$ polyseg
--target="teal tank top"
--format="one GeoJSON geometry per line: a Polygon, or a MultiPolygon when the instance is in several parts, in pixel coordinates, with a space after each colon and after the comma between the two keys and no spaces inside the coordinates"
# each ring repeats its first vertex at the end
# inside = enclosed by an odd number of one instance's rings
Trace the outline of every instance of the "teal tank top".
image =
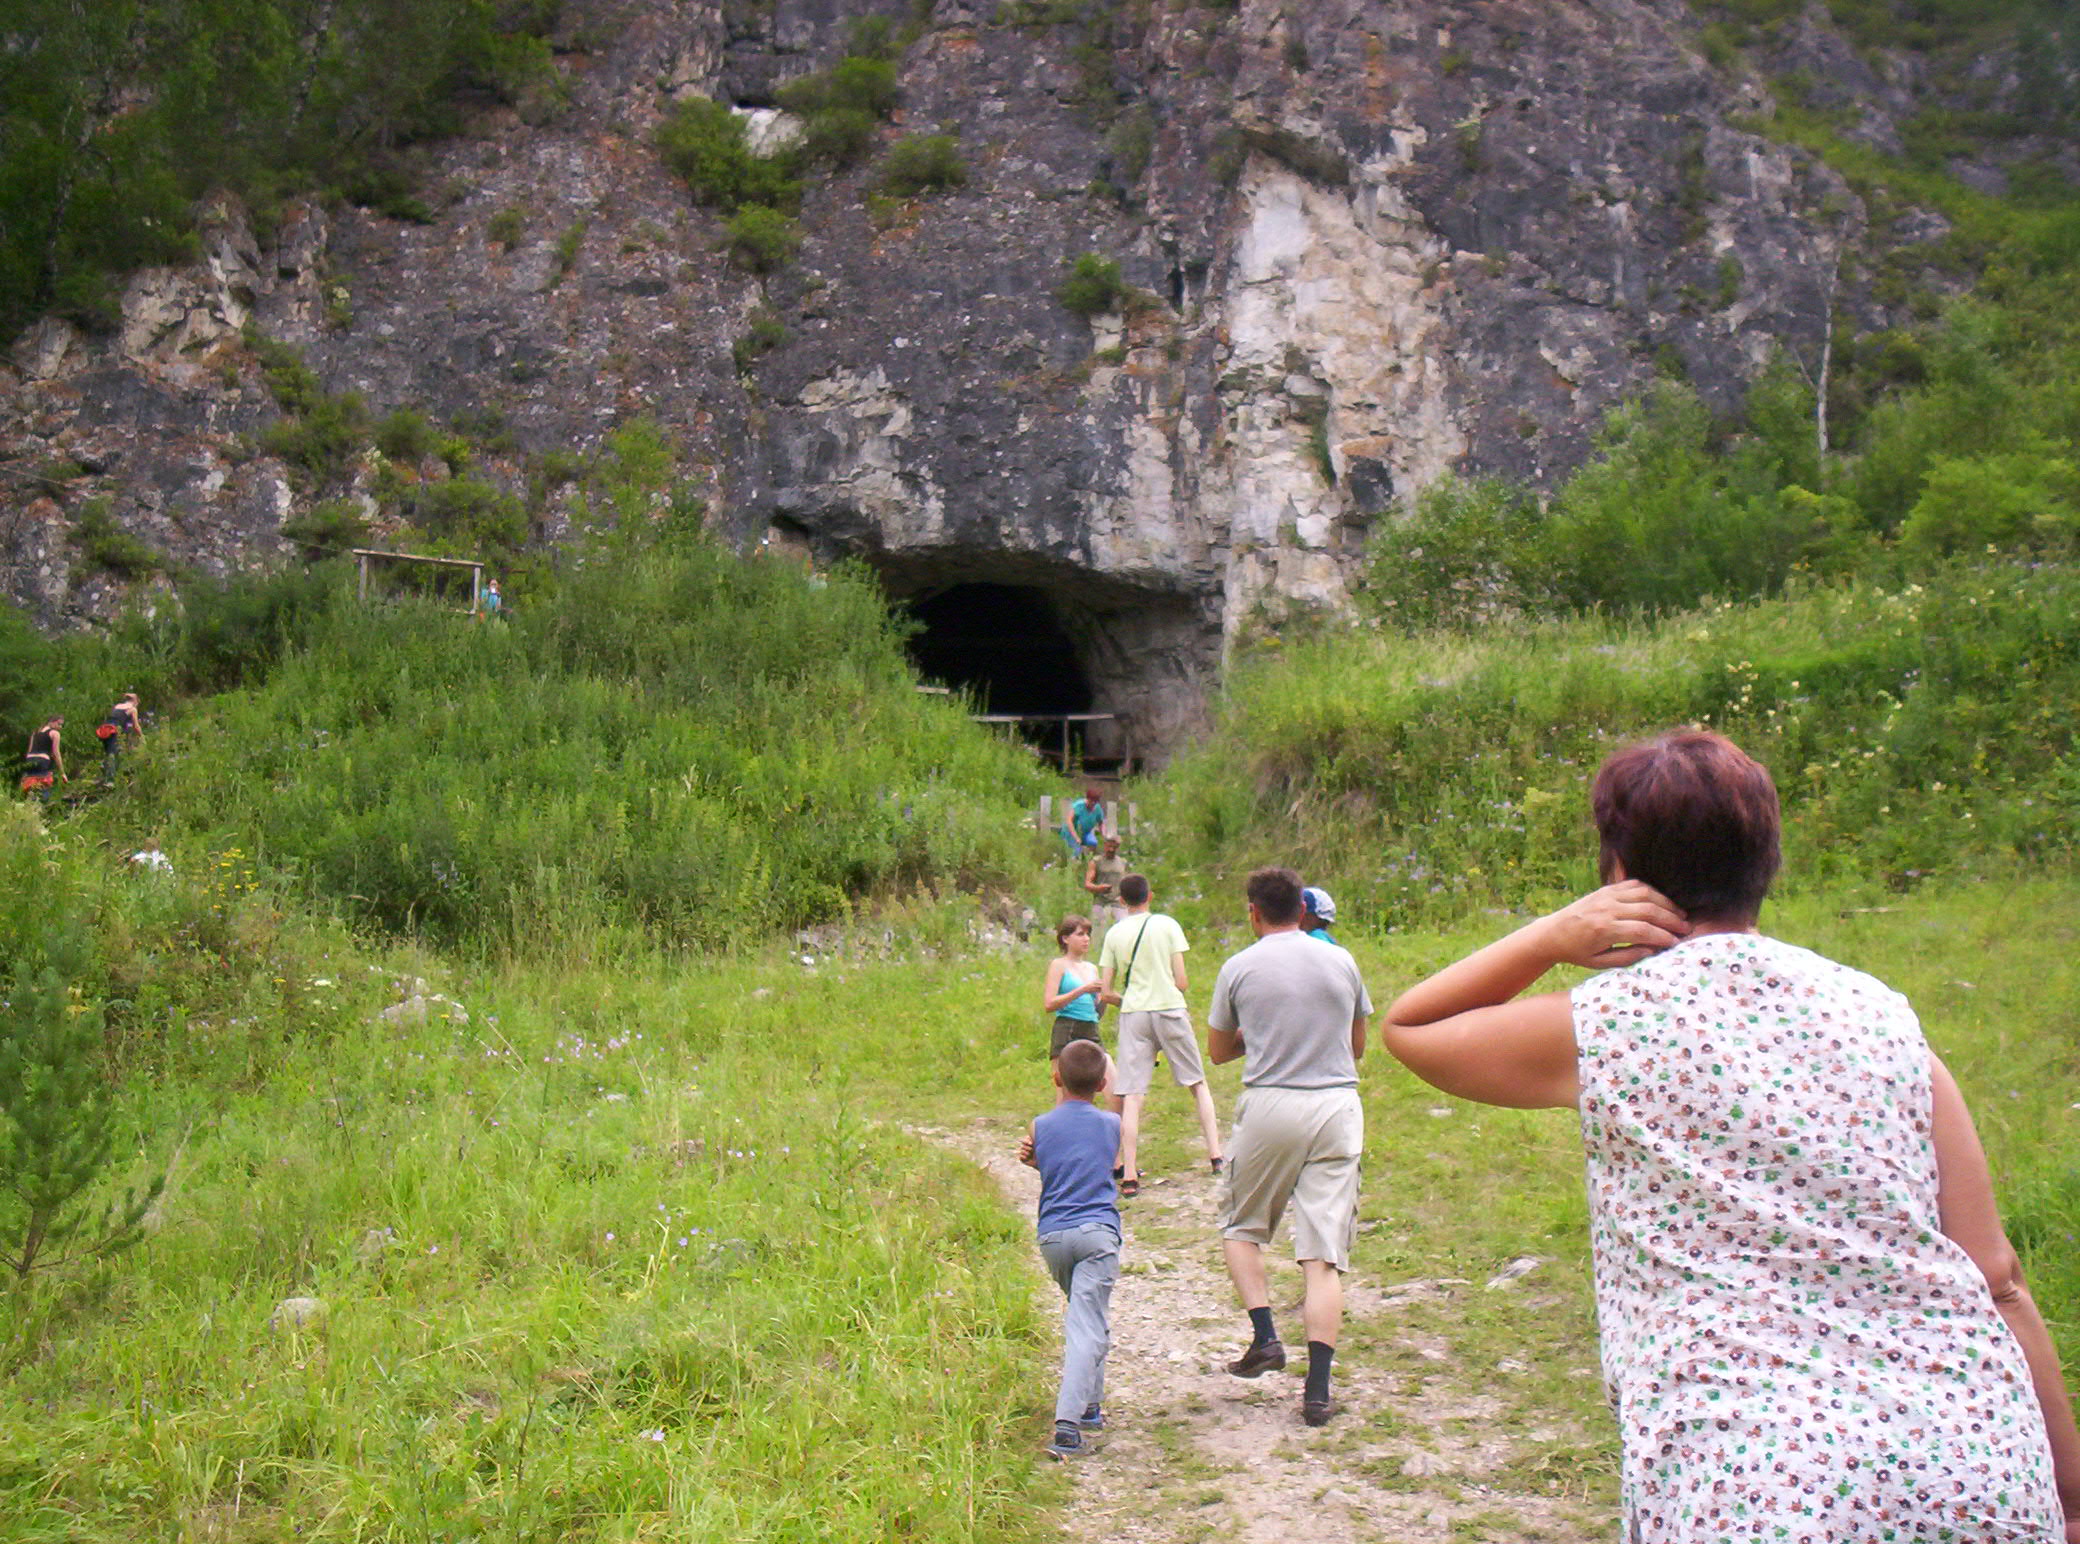
{"type": "MultiPolygon", "coordinates": [[[[1088,993],[1071,1001],[1056,1012],[1056,1017],[1096,1023],[1099,1018],[1099,1006],[1095,994],[1088,993]]],[[[1057,994],[1070,990],[1080,984],[1072,975],[1065,971],[1058,982],[1055,990],[1057,994]]]]}

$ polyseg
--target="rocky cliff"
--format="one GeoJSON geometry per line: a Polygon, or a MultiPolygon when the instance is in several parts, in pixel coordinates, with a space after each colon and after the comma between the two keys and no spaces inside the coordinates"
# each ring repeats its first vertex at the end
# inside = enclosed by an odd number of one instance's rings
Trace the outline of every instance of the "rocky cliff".
{"type": "MultiPolygon", "coordinates": [[[[499,111],[435,150],[420,224],[349,208],[298,207],[262,240],[230,202],[211,211],[203,263],[135,276],[118,336],[95,339],[48,320],[18,339],[0,376],[0,452],[12,472],[0,525],[10,594],[55,626],[111,610],[136,583],[80,560],[78,511],[92,497],[152,550],[207,573],[284,558],[281,524],[314,495],[254,439],[279,414],[240,331],[249,324],[302,350],[328,389],[501,429],[479,457],[489,475],[518,490],[541,452],[588,448],[635,414],[665,428],[726,540],[865,559],[895,596],[988,607],[1015,591],[1068,643],[1061,704],[1120,715],[1091,744],[1157,756],[1200,718],[1226,644],[1248,625],[1343,604],[1369,527],[1442,472],[1495,470],[1546,481],[1580,461],[1602,413],[1661,369],[1678,368],[1722,405],[1778,345],[1815,354],[1853,195],[1813,160],[1738,126],[1765,101],[1752,73],[1713,68],[1697,50],[1699,18],[1677,0],[1249,0],[1219,5],[1088,0],[567,0],[560,59],[569,108],[539,127],[499,111]],[[695,206],[650,145],[655,125],[688,93],[760,109],[781,82],[838,58],[853,21],[876,10],[906,25],[899,114],[883,132],[956,135],[966,186],[907,201],[871,198],[873,163],[811,185],[795,260],[764,280],[733,270],[718,253],[718,218],[695,206]],[[1137,292],[1121,309],[1086,321],[1055,298],[1066,262],[1088,252],[1114,257],[1137,292]],[[765,306],[786,338],[741,368],[733,347],[765,306]]],[[[1815,21],[1801,47],[1863,70],[1815,21]]],[[[536,540],[565,534],[553,495],[534,505],[536,540]]],[[[1872,133],[1886,132],[1884,82],[1872,82],[1872,133]]]]}

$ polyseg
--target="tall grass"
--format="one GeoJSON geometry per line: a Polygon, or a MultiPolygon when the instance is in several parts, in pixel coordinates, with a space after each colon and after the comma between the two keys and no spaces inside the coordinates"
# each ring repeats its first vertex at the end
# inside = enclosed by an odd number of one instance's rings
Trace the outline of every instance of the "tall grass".
{"type": "Polygon", "coordinates": [[[1558,894],[1590,880],[1584,780],[1623,739],[1692,721],[1723,729],[1772,767],[1786,803],[1789,868],[1797,876],[1902,887],[1933,875],[2068,852],[2080,803],[2080,751],[2067,707],[2080,687],[2080,576],[2068,569],[1991,562],[1951,566],[1898,590],[1860,583],[1809,586],[1785,601],[1720,605],[1654,622],[1599,619],[1497,626],[1481,637],[1439,632],[1407,638],[1356,630],[1260,649],[1234,672],[1216,730],[1148,794],[1174,862],[1200,870],[1231,870],[1277,857],[1334,887],[1348,914],[1399,927],[1458,917],[1501,898],[1558,894]]]}
{"type": "Polygon", "coordinates": [[[280,907],[233,857],[169,878],[119,871],[76,836],[53,841],[20,811],[0,839],[48,863],[50,904],[98,931],[107,978],[79,983],[91,1001],[124,969],[161,1011],[116,1027],[129,1080],[123,1144],[173,1172],[145,1244],[115,1263],[0,1294],[0,1539],[192,1538],[1014,1540],[1033,1536],[1032,1462],[1018,1438],[1044,1399],[1044,1328],[1017,1264],[1029,1245],[983,1183],[873,1119],[852,1084],[873,1056],[915,1069],[952,1053],[967,1025],[947,1014],[916,1047],[825,1035],[829,1001],[774,993],[743,967],[686,973],[655,954],[634,969],[573,968],[567,960],[442,985],[465,1005],[397,1025],[373,1017],[433,962],[360,960],[336,932],[282,932],[280,907]]]}
{"type": "Polygon", "coordinates": [[[183,709],[137,762],[127,800],[86,817],[95,830],[145,804],[171,832],[246,850],[355,919],[444,943],[526,951],[556,940],[634,938],[709,947],[845,914],[861,896],[999,882],[1026,861],[1018,818],[1034,776],[1029,763],[967,722],[959,705],[915,693],[896,625],[866,575],[847,571],[815,581],[781,562],[743,561],[700,542],[596,554],[537,603],[502,621],[478,624],[430,602],[362,608],[338,590],[278,605],[219,606],[130,637],[131,673],[186,684],[229,682],[238,687],[183,709]],[[243,619],[238,667],[216,660],[220,610],[243,619]]]}

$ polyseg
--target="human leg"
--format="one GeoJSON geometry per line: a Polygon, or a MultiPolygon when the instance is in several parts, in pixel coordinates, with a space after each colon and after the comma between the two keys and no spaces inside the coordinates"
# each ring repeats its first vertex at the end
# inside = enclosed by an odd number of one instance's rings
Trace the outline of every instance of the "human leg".
{"type": "Polygon", "coordinates": [[[1222,1155],[1217,1112],[1207,1083],[1203,1079],[1191,1087],[1208,1158],[1217,1169],[1222,1155]]]}
{"type": "Polygon", "coordinates": [[[1109,1300],[1119,1272],[1119,1237],[1103,1224],[1089,1224],[1044,1235],[1039,1242],[1043,1256],[1066,1297],[1062,1369],[1055,1414],[1057,1426],[1075,1427],[1088,1409],[1102,1401],[1104,1362],[1109,1351],[1109,1300]]]}
{"type": "Polygon", "coordinates": [[[1333,1349],[1337,1342],[1342,1314],[1341,1272],[1327,1261],[1303,1258],[1300,1262],[1305,1283],[1303,1307],[1303,1322],[1309,1343],[1319,1342],[1333,1349]]]}
{"type": "Polygon", "coordinates": [[[1138,1185],[1137,1146],[1142,1104],[1150,1086],[1156,1042],[1153,1022],[1158,1015],[1138,1011],[1121,1013],[1117,1034],[1118,1053],[1115,1069],[1115,1110],[1121,1115],[1121,1140],[1119,1158],[1123,1181],[1132,1180],[1138,1185]]]}
{"type": "Polygon", "coordinates": [[[1145,1094],[1128,1094],[1118,1098],[1121,1121],[1121,1133],[1118,1164],[1122,1171],[1122,1180],[1138,1180],[1138,1164],[1137,1155],[1138,1131],[1145,1094]]]}
{"type": "Polygon", "coordinates": [[[1248,1240],[1224,1238],[1222,1242],[1226,1266],[1241,1306],[1247,1311],[1269,1307],[1268,1274],[1264,1263],[1262,1246],[1248,1240]]]}

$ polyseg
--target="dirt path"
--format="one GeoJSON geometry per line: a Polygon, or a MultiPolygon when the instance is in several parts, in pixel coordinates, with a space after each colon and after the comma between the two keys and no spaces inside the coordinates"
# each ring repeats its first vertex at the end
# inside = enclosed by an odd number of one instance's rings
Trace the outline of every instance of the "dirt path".
{"type": "MultiPolygon", "coordinates": [[[[1113,1298],[1113,1345],[1108,1364],[1107,1427],[1091,1454],[1072,1461],[1078,1492],[1064,1536],[1168,1544],[1231,1540],[1243,1544],[1418,1544],[1422,1541],[1578,1544],[1611,1539],[1615,1526],[1603,1509],[1525,1492],[1507,1474],[1540,1449],[1584,1440],[1582,1433],[1515,1428],[1500,1404],[1457,1375],[1448,1344],[1398,1331],[1394,1308],[1421,1296],[1466,1289],[1467,1282],[1348,1283],[1346,1293],[1346,1346],[1363,1326],[1372,1345],[1392,1344],[1392,1358],[1349,1349],[1338,1359],[1336,1392],[1344,1410],[1327,1429],[1308,1430],[1297,1416],[1304,1356],[1282,1373],[1245,1382],[1221,1370],[1247,1337],[1214,1241],[1215,1180],[1203,1171],[1146,1178],[1140,1197],[1124,1205],[1123,1275],[1113,1298]]],[[[1037,1175],[1015,1162],[1016,1124],[980,1118],[959,1127],[912,1127],[914,1134],[948,1147],[986,1170],[1016,1209],[1030,1217],[1037,1200],[1037,1175]]],[[[1298,1329],[1299,1272],[1277,1249],[1270,1251],[1274,1308],[1282,1327],[1298,1329]]],[[[1059,1302],[1035,1257],[1035,1279],[1059,1302]]]]}

